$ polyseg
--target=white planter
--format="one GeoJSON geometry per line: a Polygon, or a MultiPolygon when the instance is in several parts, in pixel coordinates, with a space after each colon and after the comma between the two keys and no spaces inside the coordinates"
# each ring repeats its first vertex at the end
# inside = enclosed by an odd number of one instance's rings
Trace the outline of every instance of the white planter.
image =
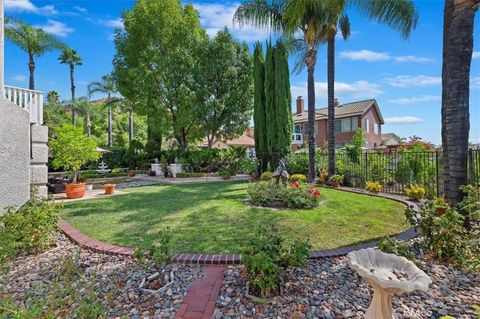
{"type": "Polygon", "coordinates": [[[169,167],[169,169],[173,177],[176,178],[176,174],[179,173],[183,172],[183,165],[181,164],[170,164],[169,167]]]}
{"type": "Polygon", "coordinates": [[[156,172],[156,176],[160,176],[163,175],[163,171],[161,169],[161,164],[151,164],[151,171],[155,171],[156,172]]]}
{"type": "Polygon", "coordinates": [[[92,191],[93,189],[93,184],[87,184],[85,187],[86,191],[92,191]]]}

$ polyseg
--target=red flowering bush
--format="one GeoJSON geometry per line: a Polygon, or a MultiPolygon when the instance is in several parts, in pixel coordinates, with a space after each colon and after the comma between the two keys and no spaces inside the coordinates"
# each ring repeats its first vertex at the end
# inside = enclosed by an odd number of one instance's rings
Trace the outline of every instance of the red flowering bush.
{"type": "Polygon", "coordinates": [[[290,185],[292,188],[296,188],[300,187],[300,183],[298,182],[294,182],[290,183],[290,185]]]}

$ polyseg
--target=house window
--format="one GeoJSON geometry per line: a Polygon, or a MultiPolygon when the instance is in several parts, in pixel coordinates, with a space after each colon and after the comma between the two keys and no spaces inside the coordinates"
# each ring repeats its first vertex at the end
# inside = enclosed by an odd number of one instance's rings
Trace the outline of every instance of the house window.
{"type": "Polygon", "coordinates": [[[294,127],[294,133],[299,134],[303,133],[301,131],[301,125],[299,124],[295,124],[294,127]]]}
{"type": "Polygon", "coordinates": [[[369,120],[367,117],[364,122],[364,130],[367,132],[369,132],[369,120]]]}
{"type": "MultiPolygon", "coordinates": [[[[308,134],[308,123],[304,123],[303,126],[303,132],[304,134],[308,134]]],[[[314,131],[316,135],[318,132],[318,124],[316,120],[314,123],[315,128],[314,131]]]]}
{"type": "Polygon", "coordinates": [[[380,130],[379,124],[377,124],[375,125],[374,123],[374,134],[379,134],[379,128],[380,130]]]}
{"type": "Polygon", "coordinates": [[[350,118],[336,119],[334,125],[334,131],[338,133],[339,132],[351,132],[355,131],[358,127],[358,121],[356,117],[348,117],[350,118]]]}

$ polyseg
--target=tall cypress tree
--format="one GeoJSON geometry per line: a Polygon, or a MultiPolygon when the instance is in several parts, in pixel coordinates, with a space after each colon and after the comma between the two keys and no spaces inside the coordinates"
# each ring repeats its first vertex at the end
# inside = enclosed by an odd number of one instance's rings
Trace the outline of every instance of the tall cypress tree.
{"type": "Polygon", "coordinates": [[[267,151],[270,163],[272,169],[275,169],[277,165],[276,160],[276,145],[277,141],[276,136],[276,129],[277,131],[276,122],[277,116],[276,112],[275,87],[275,63],[274,61],[275,49],[268,41],[265,62],[265,97],[266,123],[267,151]]]}
{"type": "Polygon", "coordinates": [[[274,58],[275,66],[275,99],[276,119],[275,117],[276,126],[275,151],[277,160],[290,153],[293,124],[291,108],[291,97],[288,62],[288,57],[285,46],[282,42],[277,42],[274,58]]]}
{"type": "Polygon", "coordinates": [[[265,108],[265,91],[264,87],[265,81],[264,56],[262,46],[258,41],[254,48],[254,64],[253,68],[254,88],[254,112],[253,117],[255,132],[254,131],[255,148],[257,157],[262,165],[259,169],[264,172],[266,166],[265,154],[267,153],[266,119],[265,108]]]}

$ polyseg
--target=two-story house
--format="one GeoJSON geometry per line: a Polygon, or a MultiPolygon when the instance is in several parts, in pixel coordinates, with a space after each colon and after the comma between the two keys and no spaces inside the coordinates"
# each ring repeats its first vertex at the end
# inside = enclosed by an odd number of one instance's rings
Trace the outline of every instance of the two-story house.
{"type": "MultiPolygon", "coordinates": [[[[335,147],[342,147],[351,142],[353,136],[359,127],[364,131],[365,147],[371,149],[381,145],[382,141],[382,126],[384,122],[380,109],[375,99],[371,99],[341,104],[335,99],[335,147]]],[[[308,113],[304,106],[304,100],[300,95],[296,101],[296,112],[293,116],[294,126],[292,140],[292,148],[294,151],[304,147],[308,144],[308,125],[307,121],[308,117],[308,113]]],[[[327,112],[327,108],[323,108],[315,110],[315,137],[317,147],[323,147],[327,142],[328,137],[327,112]]]]}

